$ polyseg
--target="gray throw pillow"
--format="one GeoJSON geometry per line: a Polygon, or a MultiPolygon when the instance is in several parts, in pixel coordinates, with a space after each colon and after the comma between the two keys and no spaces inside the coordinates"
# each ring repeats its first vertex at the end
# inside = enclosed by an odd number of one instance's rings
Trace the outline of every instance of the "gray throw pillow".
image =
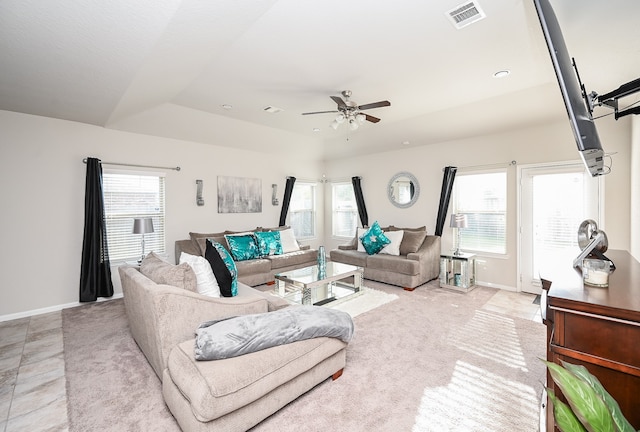
{"type": "Polygon", "coordinates": [[[400,247],[400,255],[406,255],[417,252],[423,243],[427,236],[426,231],[419,231],[405,230],[402,241],[400,247]]]}
{"type": "Polygon", "coordinates": [[[192,291],[197,293],[197,281],[195,273],[192,267],[187,263],[176,265],[171,264],[163,260],[152,251],[143,260],[141,264],[140,271],[143,275],[150,279],[157,284],[164,284],[192,291]]]}

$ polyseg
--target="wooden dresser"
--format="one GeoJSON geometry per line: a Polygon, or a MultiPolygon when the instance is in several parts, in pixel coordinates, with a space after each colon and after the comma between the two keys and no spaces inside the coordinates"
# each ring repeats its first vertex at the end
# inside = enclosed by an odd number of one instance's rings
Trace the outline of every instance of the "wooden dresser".
{"type": "MultiPolygon", "coordinates": [[[[547,360],[560,364],[561,360],[571,363],[583,365],[598,378],[607,390],[618,402],[624,414],[636,429],[640,429],[640,264],[626,251],[609,250],[605,255],[616,264],[616,270],[611,274],[608,288],[591,287],[583,284],[580,270],[572,267],[572,257],[563,262],[558,262],[543,268],[540,275],[543,283],[543,293],[541,303],[544,322],[547,327],[547,360]]],[[[549,432],[556,430],[551,407],[547,400],[546,426],[549,432]]],[[[547,376],[548,387],[559,393],[550,377],[547,376]]]]}

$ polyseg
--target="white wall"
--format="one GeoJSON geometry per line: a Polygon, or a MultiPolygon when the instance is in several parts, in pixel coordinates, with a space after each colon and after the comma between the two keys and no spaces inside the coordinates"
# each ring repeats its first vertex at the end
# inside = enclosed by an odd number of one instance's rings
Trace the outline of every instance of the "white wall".
{"type": "MultiPolygon", "coordinates": [[[[3,244],[0,253],[0,268],[3,279],[0,289],[0,319],[15,318],[30,311],[43,312],[55,307],[76,303],[78,298],[83,226],[84,196],[86,165],[81,162],[84,157],[97,157],[103,161],[162,166],[181,166],[181,172],[166,170],[166,221],[167,252],[172,260],[175,240],[188,238],[188,231],[208,232],[229,229],[239,230],[278,225],[280,206],[271,206],[271,183],[277,183],[280,203],[287,175],[310,179],[321,178],[320,164],[297,160],[294,154],[286,157],[248,151],[111,130],[90,125],[4,111],[0,111],[0,193],[3,203],[1,215],[0,234],[3,244]],[[217,214],[217,175],[261,178],[263,190],[263,212],[255,214],[217,214]],[[204,208],[195,204],[196,179],[204,179],[204,208]]],[[[276,129],[263,128],[260,135],[235,133],[238,140],[274,139],[291,140],[291,134],[279,133],[276,129]]],[[[116,268],[113,272],[116,294],[121,292],[116,268]]],[[[299,147],[318,144],[299,137],[299,147]]],[[[319,238],[309,243],[317,247],[323,236],[321,218],[319,238]]],[[[325,213],[320,201],[319,215],[325,213]]]]}
{"type": "Polygon", "coordinates": [[[630,217],[631,224],[630,229],[630,252],[636,259],[640,261],[640,228],[639,224],[640,220],[640,116],[632,116],[632,123],[631,164],[631,177],[630,204],[631,208],[630,217]]]}
{"type": "MultiPolygon", "coordinates": [[[[528,164],[559,161],[580,160],[568,121],[564,121],[511,132],[400,150],[361,157],[327,162],[325,172],[329,180],[349,178],[354,175],[362,176],[362,185],[370,222],[379,221],[380,225],[415,226],[426,225],[429,232],[433,234],[438,209],[444,166],[465,167],[509,162],[514,159],[519,164],[528,164]],[[419,181],[421,190],[419,198],[415,205],[407,209],[396,208],[387,200],[386,189],[389,180],[396,172],[407,171],[413,173],[419,181]]],[[[605,220],[601,226],[608,235],[610,248],[629,250],[630,202],[630,121],[623,119],[617,122],[605,117],[597,122],[605,152],[614,153],[612,173],[605,177],[605,220]]],[[[507,253],[504,258],[480,257],[478,264],[478,281],[497,287],[516,290],[517,284],[517,175],[515,167],[508,167],[508,184],[507,253]]],[[[452,230],[445,223],[442,251],[451,250],[452,230]]],[[[336,247],[342,241],[330,238],[332,222],[327,218],[326,232],[328,249],[336,247]]]]}
{"type": "MultiPolygon", "coordinates": [[[[89,156],[112,162],[181,167],[181,172],[167,171],[167,250],[173,260],[173,242],[188,236],[189,231],[213,231],[277,225],[281,208],[270,205],[272,183],[278,183],[280,201],[287,175],[312,180],[321,178],[346,180],[355,175],[363,176],[363,190],[371,222],[378,220],[382,225],[411,226],[426,225],[429,232],[434,232],[444,165],[467,166],[515,161],[521,164],[567,160],[575,160],[578,156],[568,123],[563,122],[507,133],[419,147],[325,163],[312,163],[292,156],[284,157],[235,149],[122,132],[84,124],[4,111],[0,111],[0,191],[3,202],[0,224],[0,237],[3,242],[0,259],[3,282],[0,286],[0,321],[76,303],[78,298],[80,262],[82,244],[85,166],[81,160],[89,156]],[[259,214],[217,214],[216,179],[219,175],[261,178],[263,187],[263,212],[259,214]],[[421,190],[419,201],[410,209],[398,209],[388,202],[386,191],[388,179],[399,171],[410,171],[419,179],[421,190]],[[205,207],[197,207],[195,203],[195,179],[204,179],[205,207]]],[[[631,121],[628,117],[617,122],[605,118],[597,122],[606,151],[615,153],[612,173],[605,177],[606,210],[604,226],[611,248],[630,250],[631,184],[631,121]]],[[[509,168],[508,253],[505,259],[486,258],[479,268],[478,280],[506,288],[516,287],[516,169],[509,168]]],[[[328,250],[340,243],[330,237],[331,219],[322,220],[324,200],[319,200],[319,237],[311,245],[324,244],[328,250]]],[[[640,189],[637,133],[634,138],[635,198],[640,189]]],[[[266,128],[261,132],[271,139],[292,140],[291,134],[279,134],[277,130],[266,128]]],[[[450,249],[451,229],[444,227],[443,250],[450,249]]],[[[253,133],[237,133],[237,141],[262,139],[253,133]]],[[[318,143],[298,138],[300,148],[318,143]]],[[[637,197],[635,206],[634,220],[638,220],[637,197]]],[[[633,243],[638,250],[638,232],[633,243]]],[[[117,293],[119,285],[114,271],[117,293]]],[[[324,187],[319,183],[320,197],[324,187]]]]}

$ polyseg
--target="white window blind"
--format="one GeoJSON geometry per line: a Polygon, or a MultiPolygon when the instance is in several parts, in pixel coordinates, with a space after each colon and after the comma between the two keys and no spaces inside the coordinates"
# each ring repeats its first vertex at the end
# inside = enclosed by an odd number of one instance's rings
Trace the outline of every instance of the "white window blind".
{"type": "Polygon", "coordinates": [[[345,182],[343,183],[332,183],[332,236],[339,237],[351,238],[355,236],[358,222],[357,206],[352,183],[345,182]]]}
{"type": "Polygon", "coordinates": [[[153,222],[154,232],[149,234],[145,234],[145,253],[153,251],[161,254],[165,253],[165,177],[156,173],[150,175],[106,171],[103,175],[103,190],[105,205],[105,215],[109,256],[111,261],[122,261],[132,259],[138,259],[141,255],[141,234],[133,234],[132,231],[134,218],[151,217],[153,222]]]}
{"type": "Polygon", "coordinates": [[[467,214],[467,228],[460,230],[460,248],[464,250],[502,254],[506,254],[506,182],[507,176],[506,171],[476,174],[458,174],[454,180],[455,190],[454,212],[467,214]]]}
{"type": "Polygon", "coordinates": [[[316,183],[295,182],[289,209],[289,218],[291,226],[297,239],[307,239],[314,238],[316,234],[316,207],[315,205],[316,183]]]}

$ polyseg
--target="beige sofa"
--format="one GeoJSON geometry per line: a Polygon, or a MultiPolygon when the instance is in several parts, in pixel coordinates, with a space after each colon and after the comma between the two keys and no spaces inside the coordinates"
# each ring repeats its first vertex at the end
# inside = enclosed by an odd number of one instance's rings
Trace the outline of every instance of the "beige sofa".
{"type": "Polygon", "coordinates": [[[229,359],[209,361],[196,361],[194,357],[195,329],[205,321],[252,313],[262,313],[289,306],[285,300],[238,283],[238,297],[228,298],[207,297],[185,289],[156,283],[142,274],[137,267],[123,266],[119,268],[127,315],[132,335],[156,373],[162,381],[163,393],[166,404],[184,431],[244,431],[250,428],[329,377],[338,378],[345,366],[346,344],[338,339],[323,337],[296,342],[229,359]]]}
{"type": "MultiPolygon", "coordinates": [[[[269,256],[264,258],[241,261],[235,261],[238,273],[238,281],[250,286],[254,286],[274,282],[276,274],[287,271],[310,266],[316,264],[317,260],[317,250],[311,249],[308,245],[301,246],[299,251],[290,252],[280,255],[269,256]]],[[[236,234],[235,230],[216,233],[189,233],[191,238],[183,240],[179,240],[175,242],[175,259],[177,263],[183,251],[192,255],[204,255],[205,242],[207,238],[212,238],[229,250],[224,234],[236,234]]],[[[259,227],[254,230],[277,230],[282,227],[268,229],[259,227]]]]}
{"type": "Polygon", "coordinates": [[[355,238],[350,244],[342,245],[330,252],[330,260],[357,266],[364,268],[364,278],[402,287],[406,290],[411,290],[439,276],[439,262],[441,250],[441,240],[439,236],[426,235],[426,227],[414,228],[401,228],[391,226],[383,228],[383,231],[394,231],[403,230],[405,234],[400,249],[401,254],[397,256],[384,254],[369,255],[365,252],[358,252],[355,238]]]}

